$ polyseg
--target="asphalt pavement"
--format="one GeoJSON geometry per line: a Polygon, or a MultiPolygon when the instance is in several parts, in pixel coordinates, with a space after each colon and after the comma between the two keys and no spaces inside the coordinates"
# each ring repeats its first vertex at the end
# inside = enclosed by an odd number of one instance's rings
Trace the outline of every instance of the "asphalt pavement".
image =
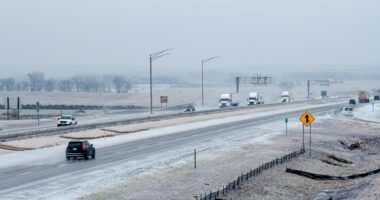
{"type": "MultiPolygon", "coordinates": [[[[298,111],[291,112],[279,114],[275,114],[268,116],[217,125],[207,127],[194,130],[179,132],[174,134],[159,136],[127,143],[103,148],[96,148],[96,159],[87,161],[81,160],[67,161],[63,161],[52,164],[38,165],[33,165],[33,162],[29,165],[0,169],[0,197],[19,190],[30,189],[34,188],[38,191],[38,184],[48,185],[51,180],[60,181],[54,177],[71,176],[78,174],[83,174],[88,173],[95,169],[104,168],[115,165],[119,163],[134,160],[141,156],[148,156],[189,145],[195,144],[200,141],[204,142],[207,141],[211,142],[214,140],[230,134],[230,132],[249,127],[253,127],[284,119],[285,117],[296,117],[303,113],[298,111]]],[[[341,107],[341,105],[329,106],[308,110],[315,115],[319,115],[325,113],[330,112],[341,107]]],[[[65,157],[65,149],[62,149],[62,157],[65,157]]]]}

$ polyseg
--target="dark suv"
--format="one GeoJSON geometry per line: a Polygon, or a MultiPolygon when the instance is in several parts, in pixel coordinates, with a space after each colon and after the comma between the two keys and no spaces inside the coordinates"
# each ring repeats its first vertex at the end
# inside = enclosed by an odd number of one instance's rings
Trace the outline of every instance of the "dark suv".
{"type": "Polygon", "coordinates": [[[354,99],[350,99],[349,102],[350,105],[356,105],[356,101],[354,99]]]}
{"type": "Polygon", "coordinates": [[[88,141],[84,140],[85,141],[70,141],[66,149],[66,159],[69,160],[72,158],[76,159],[78,157],[85,158],[83,159],[87,160],[90,158],[95,159],[95,149],[92,143],[91,145],[88,141]]]}
{"type": "Polygon", "coordinates": [[[195,111],[195,107],[192,105],[190,104],[185,107],[185,112],[191,112],[195,111]]]}

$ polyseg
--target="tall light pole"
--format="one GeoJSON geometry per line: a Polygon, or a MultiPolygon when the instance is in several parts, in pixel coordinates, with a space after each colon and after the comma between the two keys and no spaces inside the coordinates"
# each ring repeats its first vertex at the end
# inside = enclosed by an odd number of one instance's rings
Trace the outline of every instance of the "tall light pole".
{"type": "Polygon", "coordinates": [[[204,106],[204,75],[203,70],[204,72],[203,68],[204,70],[204,64],[216,58],[218,58],[218,56],[215,56],[210,58],[204,59],[202,61],[202,106],[204,106]]]}
{"type": "Polygon", "coordinates": [[[166,55],[170,55],[169,51],[174,49],[166,49],[155,53],[150,54],[150,112],[152,115],[153,111],[153,101],[152,84],[152,62],[166,55]]]}

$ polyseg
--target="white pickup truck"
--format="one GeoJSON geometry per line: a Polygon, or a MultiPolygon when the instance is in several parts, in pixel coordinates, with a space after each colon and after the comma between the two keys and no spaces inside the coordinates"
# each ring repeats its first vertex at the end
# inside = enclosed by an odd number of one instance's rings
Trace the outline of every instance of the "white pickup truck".
{"type": "Polygon", "coordinates": [[[57,126],[59,127],[60,126],[72,125],[77,124],[76,118],[72,115],[63,115],[59,117],[58,118],[57,126]]]}

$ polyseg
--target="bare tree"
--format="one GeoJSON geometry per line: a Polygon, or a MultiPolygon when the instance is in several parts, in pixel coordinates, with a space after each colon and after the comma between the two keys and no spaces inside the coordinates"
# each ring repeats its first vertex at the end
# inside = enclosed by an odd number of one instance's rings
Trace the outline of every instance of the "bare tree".
{"type": "Polygon", "coordinates": [[[58,88],[60,91],[67,92],[72,91],[74,86],[73,81],[69,79],[64,79],[66,80],[62,80],[58,82],[58,88]]]}
{"type": "Polygon", "coordinates": [[[35,71],[31,73],[28,73],[28,77],[30,81],[30,87],[31,91],[41,91],[44,85],[44,76],[43,72],[35,71]]]}
{"type": "Polygon", "coordinates": [[[124,86],[125,93],[129,93],[128,92],[132,87],[132,83],[131,82],[127,80],[124,85],[124,86]]]}
{"type": "Polygon", "coordinates": [[[117,76],[113,78],[113,83],[115,87],[115,91],[118,93],[121,93],[123,88],[124,87],[125,87],[126,80],[125,79],[123,76],[117,76]]]}
{"type": "Polygon", "coordinates": [[[13,91],[15,87],[16,83],[15,79],[11,77],[1,80],[3,86],[6,91],[13,91]]]}
{"type": "Polygon", "coordinates": [[[49,79],[44,82],[44,86],[46,91],[51,92],[55,90],[57,84],[56,80],[52,79],[49,79]]]}

